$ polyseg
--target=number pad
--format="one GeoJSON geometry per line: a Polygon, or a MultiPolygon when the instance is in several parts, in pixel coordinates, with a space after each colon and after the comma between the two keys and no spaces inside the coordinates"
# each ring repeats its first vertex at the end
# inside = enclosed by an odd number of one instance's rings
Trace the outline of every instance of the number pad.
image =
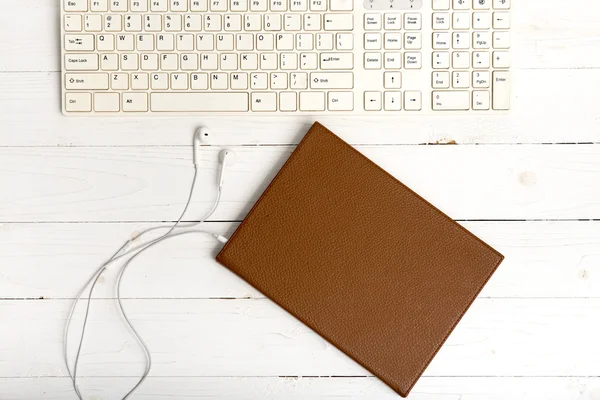
{"type": "Polygon", "coordinates": [[[495,70],[505,70],[510,67],[509,40],[510,14],[510,0],[431,0],[433,9],[431,25],[432,31],[432,63],[431,82],[432,110],[449,111],[505,109],[508,93],[505,82],[506,70],[498,75],[498,86],[494,80],[495,70]]]}

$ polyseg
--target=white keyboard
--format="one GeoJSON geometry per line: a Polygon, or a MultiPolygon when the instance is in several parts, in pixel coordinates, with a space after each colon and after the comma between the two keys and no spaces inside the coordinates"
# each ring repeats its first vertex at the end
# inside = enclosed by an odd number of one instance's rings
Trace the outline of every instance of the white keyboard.
{"type": "Polygon", "coordinates": [[[335,113],[388,115],[451,112],[506,112],[510,107],[510,0],[62,0],[62,88],[63,110],[66,115],[106,114],[287,113],[335,113]]]}

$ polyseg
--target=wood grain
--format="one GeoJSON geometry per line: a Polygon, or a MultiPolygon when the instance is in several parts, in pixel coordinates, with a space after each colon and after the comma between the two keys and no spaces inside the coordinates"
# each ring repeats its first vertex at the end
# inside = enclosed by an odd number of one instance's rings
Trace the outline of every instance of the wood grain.
{"type": "MultiPolygon", "coordinates": [[[[504,146],[405,146],[401,147],[361,146],[357,148],[425,198],[455,219],[463,220],[566,219],[600,219],[599,185],[600,177],[600,147],[592,145],[570,146],[508,145],[504,146]]],[[[188,194],[193,170],[190,147],[131,148],[34,148],[0,149],[0,186],[11,189],[0,192],[0,222],[73,221],[174,221],[180,214],[188,194]]],[[[228,173],[221,204],[212,220],[241,220],[293,150],[292,146],[279,147],[234,147],[238,161],[228,173]]],[[[189,214],[199,219],[214,202],[219,148],[203,150],[197,193],[189,214]]]]}
{"type": "MultiPolygon", "coordinates": [[[[267,299],[199,300],[136,300],[123,302],[131,319],[149,347],[153,356],[152,376],[365,376],[369,374],[335,348],[267,299]]],[[[600,299],[477,299],[425,372],[425,376],[463,377],[530,376],[596,376],[600,347],[592,345],[598,336],[597,316],[600,312],[600,299]]],[[[0,310],[3,320],[12,322],[0,326],[1,377],[66,376],[61,354],[62,329],[70,302],[66,300],[0,300],[0,310]]],[[[135,377],[143,371],[143,356],[118,314],[114,300],[96,300],[92,307],[80,370],[82,376],[112,376],[135,377]]],[[[72,355],[76,341],[73,337],[70,351],[72,355]]],[[[81,321],[79,312],[74,327],[81,321]]]]}
{"type": "MultiPolygon", "coordinates": [[[[345,377],[326,378],[288,377],[245,377],[241,378],[223,377],[150,377],[136,393],[135,399],[157,400],[188,399],[219,400],[224,399],[247,400],[303,400],[307,399],[324,400],[340,399],[351,400],[398,400],[399,396],[374,378],[368,377],[351,378],[345,377]]],[[[596,400],[600,392],[600,379],[591,377],[579,378],[558,378],[554,377],[536,378],[508,377],[462,378],[424,377],[417,384],[411,393],[410,400],[496,400],[517,399],[540,400],[596,400]]],[[[72,386],[67,378],[0,378],[0,398],[13,399],[18,398],[60,400],[72,397],[72,386]]],[[[115,399],[127,392],[136,382],[134,378],[81,378],[82,391],[92,399],[115,399]]]]}
{"type": "MultiPolygon", "coordinates": [[[[600,298],[600,222],[551,222],[462,222],[464,226],[482,238],[505,255],[506,259],[481,293],[481,298],[600,298]]],[[[37,224],[0,224],[0,298],[7,299],[29,298],[71,298],[99,265],[133,234],[154,225],[145,223],[37,224]]],[[[262,298],[261,294],[215,262],[214,257],[221,245],[208,235],[199,235],[177,238],[149,251],[132,264],[123,282],[123,296],[127,298],[179,299],[194,298],[262,298]]],[[[96,287],[95,297],[114,298],[114,277],[121,264],[115,264],[96,287]]],[[[204,228],[230,236],[238,223],[209,223],[204,228]]]]}

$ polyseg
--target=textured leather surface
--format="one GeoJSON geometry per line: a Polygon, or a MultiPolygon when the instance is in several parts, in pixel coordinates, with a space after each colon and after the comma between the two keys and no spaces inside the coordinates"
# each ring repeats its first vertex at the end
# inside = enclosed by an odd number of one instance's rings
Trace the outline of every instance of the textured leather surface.
{"type": "Polygon", "coordinates": [[[402,396],[406,396],[504,257],[463,228],[317,122],[308,133],[218,256],[217,260],[263,293],[382,380],[402,396]]]}

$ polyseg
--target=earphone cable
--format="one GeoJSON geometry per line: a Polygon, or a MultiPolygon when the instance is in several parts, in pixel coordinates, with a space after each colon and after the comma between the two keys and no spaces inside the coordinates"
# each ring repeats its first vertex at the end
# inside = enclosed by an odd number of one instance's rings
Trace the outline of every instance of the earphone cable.
{"type": "MultiPolygon", "coordinates": [[[[79,399],[83,400],[82,395],[77,385],[77,369],[88,320],[93,291],[97,282],[100,277],[110,264],[132,253],[139,252],[132,257],[132,260],[141,252],[171,236],[172,232],[179,227],[180,223],[187,211],[191,202],[197,178],[198,171],[196,167],[195,169],[189,196],[183,211],[175,224],[170,228],[168,232],[159,237],[139,246],[122,253],[133,241],[138,239],[143,235],[154,230],[168,228],[166,227],[156,227],[150,228],[144,231],[135,238],[128,241],[107,261],[100,267],[95,272],[85,284],[74,300],[68,317],[65,326],[63,341],[63,354],[68,373],[71,378],[76,393],[79,399]],[[82,325],[82,330],[74,364],[73,371],[69,368],[68,353],[67,347],[69,331],[73,316],[77,305],[86,289],[91,284],[90,290],[88,296],[88,302],[82,325]]],[[[142,349],[146,356],[146,368],[141,381],[122,399],[126,399],[146,378],[151,368],[151,357],[147,347],[135,330],[128,319],[122,307],[121,299],[118,299],[119,306],[124,317],[128,325],[138,340],[142,349]]],[[[186,225],[185,228],[196,226],[206,221],[215,211],[220,201],[221,195],[221,188],[219,187],[215,201],[210,211],[199,221],[186,225]]],[[[209,232],[201,231],[218,237],[218,235],[209,232]]],[[[122,277],[122,270],[118,277],[122,277]]],[[[120,293],[120,286],[117,291],[120,293]]]]}

